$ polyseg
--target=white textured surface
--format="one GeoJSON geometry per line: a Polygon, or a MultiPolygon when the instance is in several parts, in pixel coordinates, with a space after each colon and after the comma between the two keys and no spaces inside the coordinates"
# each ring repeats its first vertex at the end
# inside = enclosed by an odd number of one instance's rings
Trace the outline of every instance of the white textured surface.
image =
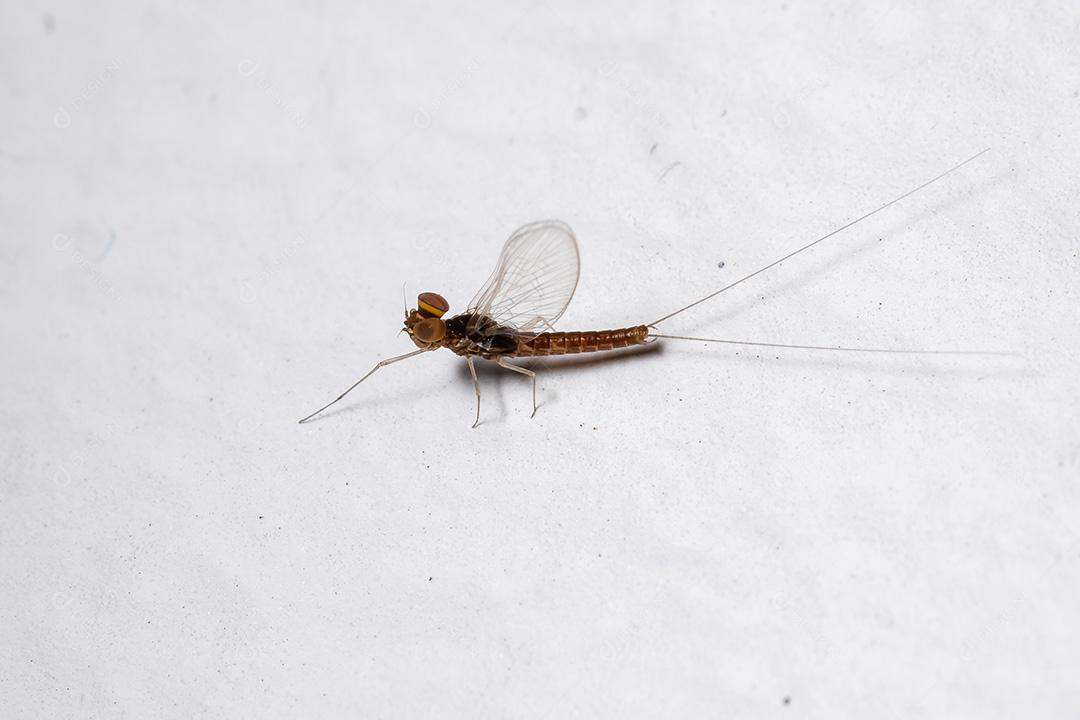
{"type": "Polygon", "coordinates": [[[388,717],[1075,716],[1080,708],[1080,315],[1079,304],[1080,13],[1073,2],[1016,11],[1009,2],[950,11],[898,2],[864,11],[861,3],[658,6],[570,2],[432,9],[418,2],[366,8],[329,0],[282,8],[261,3],[5,3],[0,11],[0,289],[3,479],[0,488],[0,706],[4,717],[388,717]],[[666,329],[757,340],[1023,351],[1024,360],[759,352],[684,344],[608,363],[542,367],[540,413],[529,420],[527,381],[487,371],[482,426],[471,431],[472,391],[463,362],[442,353],[384,370],[325,420],[299,427],[295,420],[338,392],[377,359],[409,349],[398,332],[402,288],[440,291],[459,308],[489,272],[504,238],[520,223],[554,215],[572,224],[582,244],[583,278],[563,329],[644,323],[779,256],[988,145],[993,153],[923,194],[669,324],[666,329]]]}

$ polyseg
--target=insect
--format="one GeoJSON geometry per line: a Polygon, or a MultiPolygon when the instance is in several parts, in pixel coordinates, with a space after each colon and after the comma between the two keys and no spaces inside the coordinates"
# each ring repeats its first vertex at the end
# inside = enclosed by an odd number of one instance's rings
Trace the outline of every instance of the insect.
{"type": "Polygon", "coordinates": [[[463,312],[447,318],[450,305],[439,293],[425,292],[418,295],[416,308],[406,310],[403,329],[419,349],[380,361],[336,399],[299,421],[303,424],[338,402],[382,367],[444,347],[465,358],[472,376],[476,397],[476,416],[472,427],[479,425],[481,391],[475,367],[475,358],[493,361],[502,368],[531,378],[534,417],[537,409],[535,371],[510,361],[517,358],[610,351],[649,343],[662,339],[685,340],[743,345],[854,352],[944,354],[1001,354],[960,351],[938,351],[798,345],[660,334],[656,326],[772,268],[926,188],[988,152],[989,147],[892,200],[714,292],[649,323],[617,329],[575,332],[556,332],[553,326],[565,311],[575,291],[579,276],[579,256],[576,238],[567,224],[557,220],[535,222],[518,228],[505,243],[494,271],[463,312]]]}

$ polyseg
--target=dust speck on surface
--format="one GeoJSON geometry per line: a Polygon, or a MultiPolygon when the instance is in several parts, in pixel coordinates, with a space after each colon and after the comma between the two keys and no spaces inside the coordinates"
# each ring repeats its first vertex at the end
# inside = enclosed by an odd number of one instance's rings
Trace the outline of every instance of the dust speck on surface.
{"type": "Polygon", "coordinates": [[[46,35],[52,35],[55,31],[55,20],[51,13],[45,12],[42,19],[43,28],[46,35]]]}
{"type": "Polygon", "coordinates": [[[787,706],[791,704],[791,700],[790,696],[785,696],[783,699],[783,705],[787,706]]]}
{"type": "Polygon", "coordinates": [[[109,229],[109,239],[98,258],[97,257],[97,262],[102,262],[110,253],[116,240],[115,230],[109,229]]]}
{"type": "Polygon", "coordinates": [[[681,161],[675,161],[664,168],[659,174],[657,178],[657,182],[662,182],[669,172],[682,164],[681,161]]]}
{"type": "Polygon", "coordinates": [[[726,264],[725,261],[720,260],[722,261],[718,261],[717,266],[718,270],[724,268],[726,264]]]}
{"type": "Polygon", "coordinates": [[[587,110],[583,107],[580,106],[575,109],[574,114],[574,119],[577,121],[583,121],[587,116],[587,110]]]}

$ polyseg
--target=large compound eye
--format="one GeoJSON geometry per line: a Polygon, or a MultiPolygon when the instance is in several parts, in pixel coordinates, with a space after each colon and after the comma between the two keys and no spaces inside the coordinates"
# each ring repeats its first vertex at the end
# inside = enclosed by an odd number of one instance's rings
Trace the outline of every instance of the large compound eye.
{"type": "Polygon", "coordinates": [[[440,318],[449,310],[449,304],[441,295],[430,292],[423,292],[418,297],[418,312],[423,316],[429,318],[440,318]]]}
{"type": "Polygon", "coordinates": [[[445,323],[440,319],[436,317],[432,318],[426,318],[420,321],[413,326],[412,331],[413,336],[422,343],[429,344],[436,343],[442,340],[446,334],[446,328],[445,323]]]}

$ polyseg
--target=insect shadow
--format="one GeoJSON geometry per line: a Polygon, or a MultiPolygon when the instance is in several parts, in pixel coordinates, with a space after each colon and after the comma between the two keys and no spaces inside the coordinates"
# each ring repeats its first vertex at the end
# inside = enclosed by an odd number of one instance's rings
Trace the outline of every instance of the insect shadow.
{"type": "MultiPolygon", "coordinates": [[[[563,370],[571,372],[590,369],[594,366],[639,360],[646,356],[657,355],[671,350],[658,341],[643,345],[633,346],[603,354],[590,353],[577,355],[550,356],[529,358],[518,361],[521,367],[540,373],[546,378],[549,372],[554,379],[563,370]]],[[[485,389],[484,398],[494,397],[499,407],[496,416],[500,420],[506,417],[517,401],[506,399],[515,394],[515,388],[520,385],[524,394],[528,392],[529,384],[525,378],[518,378],[489,361],[476,364],[476,371],[485,389]],[[509,389],[504,389],[504,383],[508,384],[509,389]]],[[[558,383],[553,383],[544,387],[543,398],[537,402],[537,407],[542,408],[559,399],[558,383]]],[[[471,384],[472,377],[465,363],[455,363],[457,380],[471,384]]],[[[528,394],[523,401],[526,411],[528,394]]]]}
{"type": "MultiPolygon", "coordinates": [[[[690,325],[691,330],[715,323],[758,307],[791,291],[797,289],[868,252],[884,241],[899,234],[916,223],[917,219],[933,216],[961,205],[967,196],[959,196],[935,203],[916,217],[908,217],[866,240],[844,249],[839,249],[815,263],[807,263],[791,278],[772,286],[770,290],[763,290],[712,314],[704,313],[705,317],[690,325]]],[[[981,194],[999,185],[1004,181],[1004,177],[997,177],[983,183],[969,195],[981,194]]]]}

